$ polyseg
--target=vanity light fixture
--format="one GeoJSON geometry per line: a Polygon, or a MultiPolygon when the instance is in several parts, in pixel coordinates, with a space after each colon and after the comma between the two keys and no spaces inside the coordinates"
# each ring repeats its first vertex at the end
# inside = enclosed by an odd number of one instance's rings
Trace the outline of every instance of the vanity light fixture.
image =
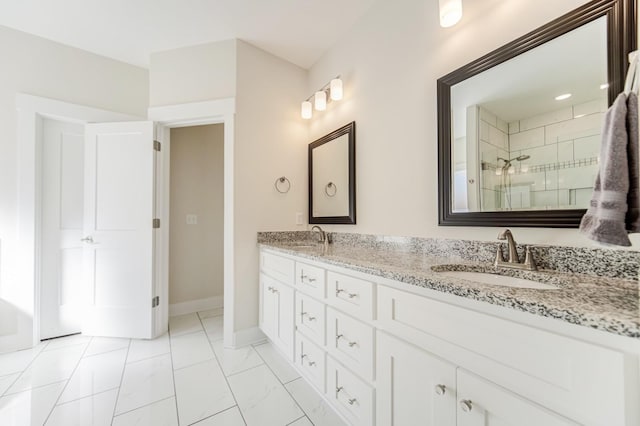
{"type": "Polygon", "coordinates": [[[330,98],[333,100],[337,101],[342,99],[343,97],[343,84],[341,79],[340,78],[336,78],[331,80],[330,85],[330,98]]]}
{"type": "Polygon", "coordinates": [[[323,111],[326,110],[327,100],[327,95],[325,91],[319,91],[315,93],[314,97],[315,105],[315,109],[319,111],[323,111]]]}
{"type": "Polygon", "coordinates": [[[565,100],[571,97],[573,95],[570,93],[565,93],[567,94],[562,94],[556,97],[555,96],[555,100],[560,101],[565,100]]]}
{"type": "Polygon", "coordinates": [[[311,119],[312,117],[312,105],[310,101],[307,100],[302,102],[301,109],[301,115],[303,119],[311,119]]]}
{"type": "Polygon", "coordinates": [[[339,75],[328,83],[323,86],[323,87],[301,103],[301,117],[304,119],[311,119],[313,115],[313,107],[317,111],[325,111],[328,103],[332,101],[338,101],[342,99],[344,94],[343,91],[343,83],[339,75]]]}
{"type": "Polygon", "coordinates": [[[462,0],[439,0],[439,13],[440,23],[441,27],[446,28],[450,27],[454,25],[459,22],[462,16],[462,0]]]}

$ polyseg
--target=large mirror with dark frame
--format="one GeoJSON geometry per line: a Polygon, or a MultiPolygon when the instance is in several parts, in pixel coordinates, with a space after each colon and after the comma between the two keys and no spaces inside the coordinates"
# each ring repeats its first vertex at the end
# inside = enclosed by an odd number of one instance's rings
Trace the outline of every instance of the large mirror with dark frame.
{"type": "Polygon", "coordinates": [[[355,187],[355,122],[352,122],[311,143],[308,148],[309,174],[309,224],[356,224],[355,187]]]}
{"type": "Polygon", "coordinates": [[[598,168],[601,131],[604,113],[623,88],[628,55],[636,46],[636,13],[634,0],[595,0],[443,77],[438,80],[439,185],[439,224],[449,226],[498,226],[577,227],[589,203],[598,168]]]}

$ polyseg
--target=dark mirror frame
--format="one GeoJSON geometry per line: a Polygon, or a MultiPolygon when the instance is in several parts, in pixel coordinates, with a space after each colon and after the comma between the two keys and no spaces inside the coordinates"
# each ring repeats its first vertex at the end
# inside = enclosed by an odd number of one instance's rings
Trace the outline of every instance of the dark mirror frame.
{"type": "Polygon", "coordinates": [[[346,125],[309,144],[308,149],[308,171],[309,175],[308,184],[309,209],[308,214],[309,224],[356,224],[356,187],[355,182],[356,178],[355,167],[355,140],[356,136],[355,129],[355,121],[346,125]],[[333,216],[313,217],[313,149],[336,139],[348,133],[348,151],[349,183],[348,188],[349,212],[349,216],[333,216]]]}
{"type": "Polygon", "coordinates": [[[465,80],[558,37],[596,19],[607,16],[608,75],[610,85],[608,91],[609,106],[614,101],[616,96],[623,91],[625,75],[628,65],[628,53],[636,49],[636,9],[634,0],[594,0],[474,61],[444,76],[437,81],[438,131],[439,190],[439,226],[496,226],[571,228],[577,228],[586,209],[560,210],[539,210],[504,212],[453,212],[452,192],[451,137],[451,87],[465,80]]]}

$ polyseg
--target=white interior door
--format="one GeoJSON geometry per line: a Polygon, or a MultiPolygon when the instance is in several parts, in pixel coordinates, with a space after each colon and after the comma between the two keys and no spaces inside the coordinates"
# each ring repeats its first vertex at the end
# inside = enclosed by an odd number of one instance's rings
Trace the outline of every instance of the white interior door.
{"type": "Polygon", "coordinates": [[[153,338],[153,324],[152,305],[154,277],[153,269],[154,239],[152,223],[154,216],[154,171],[153,122],[126,122],[90,124],[86,125],[85,150],[84,262],[86,294],[82,333],[91,335],[136,338],[153,338]]]}
{"type": "Polygon", "coordinates": [[[83,228],[84,125],[44,119],[42,127],[43,142],[42,151],[42,229],[41,259],[40,338],[45,339],[81,332],[81,303],[82,263],[83,253],[81,240],[83,228]]]}

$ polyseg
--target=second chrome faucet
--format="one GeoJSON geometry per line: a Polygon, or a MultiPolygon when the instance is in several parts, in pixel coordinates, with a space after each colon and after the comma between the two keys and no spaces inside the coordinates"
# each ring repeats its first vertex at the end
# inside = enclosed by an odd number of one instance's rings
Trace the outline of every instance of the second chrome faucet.
{"type": "Polygon", "coordinates": [[[525,247],[525,256],[524,261],[520,262],[518,255],[514,238],[512,233],[508,228],[498,234],[498,240],[506,240],[508,249],[508,259],[505,261],[502,250],[502,248],[499,244],[493,266],[536,271],[537,267],[529,246],[525,247]]]}

